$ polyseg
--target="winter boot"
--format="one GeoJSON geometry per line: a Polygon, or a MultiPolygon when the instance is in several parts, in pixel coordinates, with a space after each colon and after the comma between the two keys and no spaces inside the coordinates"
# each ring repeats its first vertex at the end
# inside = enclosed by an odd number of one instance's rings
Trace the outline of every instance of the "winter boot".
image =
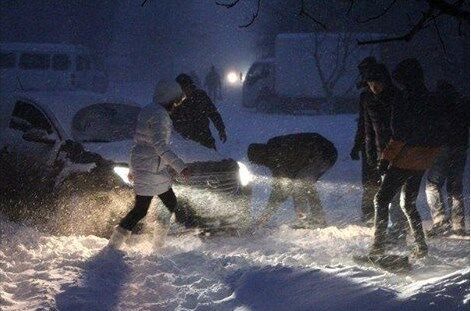
{"type": "Polygon", "coordinates": [[[165,243],[165,240],[169,230],[169,225],[162,223],[157,222],[156,226],[154,230],[154,249],[158,249],[162,248],[165,243]]]}
{"type": "Polygon", "coordinates": [[[385,253],[385,245],[384,243],[380,243],[376,241],[372,244],[368,254],[370,256],[383,256],[385,253]]]}
{"type": "Polygon", "coordinates": [[[413,257],[418,258],[422,258],[428,255],[428,247],[426,243],[424,242],[419,242],[421,243],[417,243],[412,253],[413,257]]]}
{"type": "Polygon", "coordinates": [[[469,236],[470,234],[471,233],[463,228],[458,228],[460,229],[455,229],[451,230],[451,234],[454,235],[462,237],[469,236]]]}
{"type": "Polygon", "coordinates": [[[431,238],[436,237],[445,236],[449,234],[451,229],[449,222],[445,222],[442,222],[434,224],[426,233],[427,237],[431,238]]]}
{"type": "Polygon", "coordinates": [[[118,250],[122,248],[122,247],[126,242],[130,236],[132,232],[123,228],[118,225],[119,226],[116,226],[110,238],[108,245],[110,247],[118,250]]]}

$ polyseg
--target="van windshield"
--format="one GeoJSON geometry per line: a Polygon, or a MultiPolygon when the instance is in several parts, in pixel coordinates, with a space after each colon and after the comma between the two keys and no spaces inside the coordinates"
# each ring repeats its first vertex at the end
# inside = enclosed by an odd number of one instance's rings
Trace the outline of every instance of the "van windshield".
{"type": "Polygon", "coordinates": [[[138,115],[141,109],[140,107],[122,104],[106,103],[100,103],[89,106],[78,111],[74,117],[72,123],[72,135],[75,140],[81,142],[110,142],[127,140],[132,139],[137,120],[138,115]]]}

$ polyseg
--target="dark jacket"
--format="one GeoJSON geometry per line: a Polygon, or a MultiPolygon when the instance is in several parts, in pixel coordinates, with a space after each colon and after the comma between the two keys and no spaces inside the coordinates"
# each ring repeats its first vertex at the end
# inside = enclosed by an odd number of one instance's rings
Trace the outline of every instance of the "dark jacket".
{"type": "Polygon", "coordinates": [[[428,91],[424,85],[417,85],[412,89],[406,90],[402,99],[396,103],[393,107],[391,123],[392,134],[392,138],[387,147],[383,152],[382,158],[390,161],[392,166],[403,169],[422,171],[429,169],[433,163],[443,144],[440,131],[437,127],[437,115],[434,110],[434,98],[428,91]]]}
{"type": "Polygon", "coordinates": [[[354,144],[353,149],[357,152],[361,151],[365,146],[365,134],[364,113],[364,106],[363,102],[365,98],[367,91],[363,91],[360,95],[359,104],[359,116],[357,122],[357,127],[355,135],[354,144]]]}
{"type": "Polygon", "coordinates": [[[400,90],[391,85],[385,87],[384,91],[380,94],[376,95],[370,92],[365,92],[363,103],[365,134],[365,146],[368,158],[372,159],[376,161],[376,155],[380,155],[387,145],[392,136],[391,124],[392,112],[392,107],[401,97],[400,90]]]}
{"type": "Polygon", "coordinates": [[[222,119],[214,104],[208,96],[203,90],[196,89],[190,96],[183,100],[181,104],[174,107],[170,112],[170,116],[173,122],[175,130],[184,137],[195,141],[209,148],[215,148],[215,141],[210,131],[209,122],[211,120],[218,131],[220,133],[225,131],[225,127],[222,119]]]}
{"type": "Polygon", "coordinates": [[[441,127],[445,129],[444,138],[444,144],[452,148],[462,148],[466,149],[469,148],[469,123],[470,113],[469,100],[461,96],[451,84],[445,82],[438,85],[435,95],[439,109],[437,111],[443,118],[444,125],[441,127]]]}
{"type": "Polygon", "coordinates": [[[320,162],[325,163],[331,166],[337,161],[337,151],[334,145],[328,140],[322,136],[316,133],[301,133],[299,134],[292,134],[271,138],[264,146],[264,154],[262,163],[257,163],[268,167],[272,172],[273,176],[278,177],[283,177],[294,178],[300,170],[312,164],[313,165],[320,162]]]}

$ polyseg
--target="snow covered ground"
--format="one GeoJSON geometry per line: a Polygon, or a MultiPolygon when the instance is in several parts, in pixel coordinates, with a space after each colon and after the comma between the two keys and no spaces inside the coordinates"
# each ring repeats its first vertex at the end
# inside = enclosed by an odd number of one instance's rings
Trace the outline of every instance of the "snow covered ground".
{"type": "MultiPolygon", "coordinates": [[[[325,116],[284,116],[259,114],[241,109],[235,99],[219,105],[226,124],[229,138],[228,143],[219,146],[221,153],[248,164],[245,155],[247,144],[254,142],[262,142],[276,135],[305,131],[315,131],[332,140],[339,150],[339,159],[334,168],[321,179],[320,190],[330,226],[324,229],[312,230],[294,230],[283,224],[294,217],[290,202],[286,202],[269,229],[259,231],[252,237],[218,237],[203,239],[189,234],[178,237],[172,236],[163,250],[153,251],[151,236],[143,236],[121,253],[104,250],[107,240],[92,236],[49,236],[17,223],[10,222],[0,216],[0,310],[280,310],[426,310],[469,310],[469,240],[449,239],[430,240],[430,257],[413,262],[413,271],[406,275],[397,275],[373,268],[359,266],[352,261],[351,256],[366,251],[372,238],[372,229],[361,226],[359,209],[361,192],[359,163],[351,161],[348,156],[354,133],[355,115],[325,116]]],[[[269,175],[264,168],[250,166],[256,176],[254,188],[253,210],[256,215],[263,206],[269,192],[266,182],[269,175]]],[[[422,190],[417,205],[428,226],[430,218],[422,190]]],[[[142,100],[148,99],[141,87],[140,94],[126,94],[142,100]]],[[[469,174],[465,174],[466,196],[469,199],[469,174]]]]}

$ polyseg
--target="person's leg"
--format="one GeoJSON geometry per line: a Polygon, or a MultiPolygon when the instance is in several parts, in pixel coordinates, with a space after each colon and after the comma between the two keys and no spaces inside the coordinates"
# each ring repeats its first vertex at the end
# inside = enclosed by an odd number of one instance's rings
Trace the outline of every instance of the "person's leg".
{"type": "Polygon", "coordinates": [[[280,179],[274,177],[272,183],[272,187],[268,201],[266,206],[259,217],[255,222],[255,226],[261,226],[265,225],[276,212],[280,206],[291,194],[291,181],[286,179],[280,179]]]}
{"type": "Polygon", "coordinates": [[[152,200],[152,196],[142,196],[136,195],[133,209],[123,218],[118,226],[114,230],[110,238],[108,246],[119,250],[122,246],[130,236],[133,229],[136,225],[146,214],[152,200]]]}
{"type": "Polygon", "coordinates": [[[388,229],[388,237],[391,242],[396,243],[405,243],[407,235],[408,220],[402,210],[400,204],[400,194],[398,193],[393,199],[389,207],[389,212],[391,225],[388,229]]]}
{"type": "Polygon", "coordinates": [[[382,182],[379,190],[374,199],[375,206],[374,235],[374,241],[370,253],[373,254],[381,254],[384,252],[389,215],[389,205],[407,178],[406,171],[395,168],[390,168],[386,173],[382,182]]]}
{"type": "Polygon", "coordinates": [[[375,167],[368,165],[366,158],[366,152],[362,151],[361,163],[362,173],[362,184],[363,190],[361,206],[362,216],[362,221],[368,223],[374,220],[374,215],[375,211],[374,204],[374,198],[379,189],[379,177],[375,167]]]}
{"type": "Polygon", "coordinates": [[[133,209],[122,219],[119,225],[120,227],[130,231],[134,228],[139,221],[146,216],[148,210],[152,200],[152,196],[145,196],[135,195],[135,201],[133,209]]]}
{"type": "Polygon", "coordinates": [[[401,197],[401,207],[406,215],[413,235],[417,246],[416,253],[417,256],[421,257],[427,254],[428,250],[422,225],[422,220],[416,206],[416,201],[420,188],[423,172],[411,172],[411,174],[405,183],[402,188],[401,197]]]}
{"type": "MultiPolygon", "coordinates": [[[[159,198],[170,213],[175,213],[175,218],[177,222],[183,225],[187,228],[196,227],[196,221],[194,213],[190,209],[186,208],[186,206],[179,204],[175,194],[171,187],[167,192],[159,195],[159,198]]],[[[168,221],[160,216],[159,221],[163,223],[167,223],[168,221]]]]}
{"type": "Polygon", "coordinates": [[[318,162],[303,169],[297,174],[294,186],[295,190],[294,198],[295,202],[303,202],[305,209],[306,220],[313,225],[318,226],[326,226],[326,219],[324,210],[317,188],[317,183],[324,173],[331,168],[332,164],[327,162],[318,162]]]}
{"type": "Polygon", "coordinates": [[[448,218],[446,214],[446,210],[442,192],[442,188],[445,182],[447,175],[449,160],[449,151],[445,148],[438,156],[428,173],[426,179],[426,198],[431,213],[433,224],[433,228],[427,233],[431,236],[443,233],[448,229],[448,218]]]}
{"type": "Polygon", "coordinates": [[[447,189],[449,205],[451,212],[451,222],[453,233],[460,234],[465,234],[465,215],[464,208],[463,185],[463,177],[466,164],[467,154],[467,150],[460,148],[452,151],[450,154],[450,166],[447,181],[447,189]]]}

